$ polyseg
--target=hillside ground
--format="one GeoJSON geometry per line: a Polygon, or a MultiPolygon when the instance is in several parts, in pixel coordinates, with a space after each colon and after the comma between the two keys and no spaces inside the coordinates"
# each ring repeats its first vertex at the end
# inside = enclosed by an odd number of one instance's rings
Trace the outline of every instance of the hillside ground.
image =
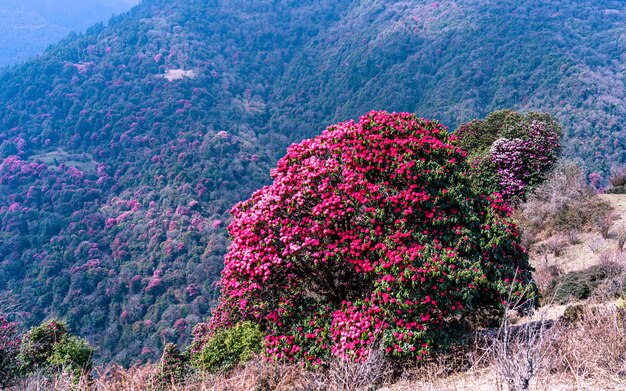
{"type": "MultiPolygon", "coordinates": [[[[529,318],[509,318],[501,328],[487,333],[485,338],[478,338],[477,342],[449,357],[440,357],[424,365],[390,376],[391,372],[382,360],[375,358],[364,365],[338,363],[325,372],[315,373],[292,366],[277,366],[257,359],[227,374],[191,376],[187,385],[166,387],[175,390],[365,390],[398,391],[421,390],[455,391],[494,390],[626,390],[626,311],[623,300],[615,298],[626,292],[626,255],[621,247],[626,239],[626,195],[607,195],[597,196],[610,206],[608,223],[582,227],[567,233],[538,233],[528,247],[538,283],[543,296],[541,309],[529,318]]],[[[57,390],[93,389],[106,391],[159,389],[154,380],[154,373],[160,369],[157,364],[128,369],[114,368],[103,370],[89,384],[75,385],[69,379],[59,378],[53,384],[35,376],[19,386],[20,390],[52,389],[57,390]]]]}

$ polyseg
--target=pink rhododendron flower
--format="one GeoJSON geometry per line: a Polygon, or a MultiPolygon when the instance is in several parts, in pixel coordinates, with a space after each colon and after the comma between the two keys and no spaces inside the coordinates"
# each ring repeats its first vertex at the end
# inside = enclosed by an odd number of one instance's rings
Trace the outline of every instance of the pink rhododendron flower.
{"type": "MultiPolygon", "coordinates": [[[[291,146],[271,174],[274,182],[232,209],[233,220],[228,228],[232,238],[221,281],[222,296],[209,324],[196,326],[193,349],[199,350],[215,331],[245,320],[257,322],[265,332],[266,356],[277,360],[321,363],[332,356],[360,361],[365,359],[379,343],[393,357],[422,357],[449,344],[454,334],[450,327],[451,320],[462,318],[481,306],[498,305],[499,296],[511,290],[521,293],[531,279],[528,258],[519,242],[517,230],[508,217],[510,211],[499,195],[475,194],[468,178],[466,156],[441,124],[404,113],[371,112],[357,120],[330,126],[319,136],[291,146]]],[[[534,290],[524,292],[532,297],[534,290]]]]}

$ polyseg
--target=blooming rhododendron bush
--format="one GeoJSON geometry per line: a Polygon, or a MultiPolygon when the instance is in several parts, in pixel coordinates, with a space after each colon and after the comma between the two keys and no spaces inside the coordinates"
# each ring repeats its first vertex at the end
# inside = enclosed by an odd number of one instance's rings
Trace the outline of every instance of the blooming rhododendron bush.
{"type": "Polygon", "coordinates": [[[546,179],[547,175],[554,166],[561,154],[560,140],[562,135],[561,125],[547,113],[529,113],[524,115],[511,110],[503,110],[492,113],[485,120],[475,120],[460,126],[454,134],[459,137],[458,144],[469,153],[473,174],[478,187],[490,192],[495,191],[500,192],[508,202],[515,202],[521,199],[546,179]]]}
{"type": "Polygon", "coordinates": [[[318,364],[333,356],[361,361],[381,343],[388,356],[420,358],[453,342],[453,324],[480,308],[497,308],[510,290],[517,296],[534,296],[534,289],[526,289],[531,279],[527,255],[519,243],[517,230],[508,217],[508,209],[498,195],[475,194],[472,190],[464,151],[453,143],[454,139],[441,124],[404,113],[371,112],[357,122],[351,121],[329,127],[319,136],[291,147],[272,172],[273,184],[258,191],[248,200],[235,206],[232,211],[234,218],[229,228],[232,238],[222,277],[222,297],[209,323],[199,325],[195,330],[194,351],[198,352],[217,330],[245,321],[257,322],[265,334],[266,356],[275,359],[318,364]]]}

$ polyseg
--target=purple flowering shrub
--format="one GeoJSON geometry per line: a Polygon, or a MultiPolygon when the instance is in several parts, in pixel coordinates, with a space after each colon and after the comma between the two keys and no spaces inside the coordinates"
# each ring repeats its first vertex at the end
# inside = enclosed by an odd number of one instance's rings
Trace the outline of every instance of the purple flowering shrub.
{"type": "Polygon", "coordinates": [[[458,138],[458,144],[468,152],[473,174],[478,187],[491,192],[500,192],[509,203],[521,199],[545,180],[547,174],[551,170],[561,154],[560,140],[562,133],[561,127],[553,117],[544,113],[529,113],[524,115],[508,110],[491,113],[485,120],[475,120],[460,127],[455,133],[458,138]]]}
{"type": "Polygon", "coordinates": [[[362,361],[380,344],[389,357],[420,359],[457,341],[458,322],[483,309],[502,309],[501,297],[511,290],[516,296],[533,298],[535,289],[525,289],[532,279],[527,255],[520,245],[517,228],[509,218],[510,211],[499,195],[480,194],[473,191],[464,152],[441,124],[406,113],[369,112],[357,122],[351,121],[329,127],[319,136],[290,147],[271,174],[275,181],[232,209],[233,220],[229,227],[232,239],[221,281],[222,297],[209,323],[197,325],[192,350],[197,355],[219,331],[247,321],[257,323],[265,335],[265,354],[269,359],[300,362],[310,365],[322,364],[332,357],[362,361]]]}

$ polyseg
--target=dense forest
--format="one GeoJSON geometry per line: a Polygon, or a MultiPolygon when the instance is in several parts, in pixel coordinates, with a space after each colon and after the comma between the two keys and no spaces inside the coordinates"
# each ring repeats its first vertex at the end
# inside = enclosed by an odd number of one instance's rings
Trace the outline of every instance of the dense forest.
{"type": "Polygon", "coordinates": [[[228,243],[225,227],[232,206],[269,182],[269,172],[289,144],[318,133],[329,123],[356,117],[372,109],[401,110],[439,119],[450,128],[500,108],[552,112],[564,125],[565,155],[582,158],[590,169],[604,174],[611,164],[626,161],[624,150],[624,51],[625,4],[620,0],[539,2],[532,0],[378,1],[320,0],[313,3],[296,0],[263,1],[145,0],[129,12],[70,37],[47,50],[41,57],[0,73],[0,288],[13,292],[22,324],[33,325],[54,314],[65,319],[73,330],[98,346],[98,359],[128,364],[158,358],[164,342],[188,343],[192,326],[207,318],[219,294],[218,281],[228,243]]]}

